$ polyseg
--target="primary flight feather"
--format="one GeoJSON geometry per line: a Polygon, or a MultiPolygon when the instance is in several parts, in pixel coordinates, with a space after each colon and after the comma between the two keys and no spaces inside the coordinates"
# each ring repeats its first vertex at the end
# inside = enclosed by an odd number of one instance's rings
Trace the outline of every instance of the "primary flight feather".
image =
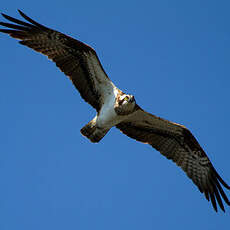
{"type": "Polygon", "coordinates": [[[214,209],[217,211],[217,203],[222,210],[225,211],[223,201],[230,206],[230,202],[222,187],[230,190],[230,186],[221,178],[213,166],[206,154],[190,131],[185,127],[158,117],[146,112],[137,104],[133,95],[126,94],[116,87],[108,77],[103,68],[94,49],[83,43],[59,32],[46,27],[36,22],[24,14],[23,12],[19,11],[20,14],[27,22],[22,21],[6,15],[2,13],[2,16],[13,23],[0,22],[0,24],[8,29],[0,29],[0,32],[7,33],[12,37],[20,40],[20,43],[33,49],[43,54],[56,63],[57,67],[68,76],[74,85],[78,90],[83,99],[96,109],[97,113],[94,119],[81,129],[81,133],[93,142],[99,142],[113,126],[117,127],[124,134],[139,141],[150,145],[169,159],[175,162],[178,166],[182,168],[187,175],[205,196],[208,201],[211,200],[214,209]]]}

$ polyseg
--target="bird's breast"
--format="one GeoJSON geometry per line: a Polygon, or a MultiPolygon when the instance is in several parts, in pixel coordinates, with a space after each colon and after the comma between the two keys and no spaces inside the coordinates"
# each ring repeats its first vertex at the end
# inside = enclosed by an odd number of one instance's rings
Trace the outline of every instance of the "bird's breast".
{"type": "Polygon", "coordinates": [[[115,102],[116,100],[117,93],[115,90],[115,92],[107,96],[106,100],[99,113],[97,117],[97,121],[96,122],[99,127],[105,128],[110,128],[113,126],[114,126],[120,122],[120,116],[118,116],[114,109],[115,102]]]}

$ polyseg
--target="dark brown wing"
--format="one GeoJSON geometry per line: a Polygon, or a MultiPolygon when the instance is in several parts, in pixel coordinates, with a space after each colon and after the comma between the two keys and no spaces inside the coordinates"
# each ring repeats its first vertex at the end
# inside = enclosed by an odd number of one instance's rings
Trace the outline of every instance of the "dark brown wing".
{"type": "Polygon", "coordinates": [[[201,193],[204,193],[207,200],[211,200],[213,206],[216,212],[217,210],[216,199],[222,211],[225,211],[222,199],[222,197],[228,206],[230,203],[226,195],[221,186],[221,184],[228,189],[230,188],[223,180],[216,171],[206,154],[190,131],[183,126],[160,118],[146,112],[139,108],[133,115],[133,116],[126,121],[115,126],[128,136],[142,142],[149,144],[169,159],[173,160],[178,166],[180,166],[198,187],[201,193]]]}
{"type": "Polygon", "coordinates": [[[54,30],[48,28],[36,22],[20,11],[19,10],[20,15],[30,23],[24,22],[6,15],[2,14],[3,17],[16,24],[0,22],[1,25],[10,29],[0,29],[0,32],[7,33],[12,37],[21,40],[20,43],[29,47],[47,56],[54,61],[59,68],[70,78],[75,86],[79,91],[82,97],[98,111],[100,110],[105,90],[112,91],[114,86],[103,69],[95,51],[92,48],[81,42],[54,30]]]}

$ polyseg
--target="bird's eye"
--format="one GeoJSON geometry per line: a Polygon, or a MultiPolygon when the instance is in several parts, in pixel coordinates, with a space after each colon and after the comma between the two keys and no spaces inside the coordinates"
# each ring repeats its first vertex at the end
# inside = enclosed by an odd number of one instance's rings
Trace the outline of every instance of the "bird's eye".
{"type": "Polygon", "coordinates": [[[127,96],[123,99],[126,101],[130,100],[129,99],[129,97],[127,96]]]}

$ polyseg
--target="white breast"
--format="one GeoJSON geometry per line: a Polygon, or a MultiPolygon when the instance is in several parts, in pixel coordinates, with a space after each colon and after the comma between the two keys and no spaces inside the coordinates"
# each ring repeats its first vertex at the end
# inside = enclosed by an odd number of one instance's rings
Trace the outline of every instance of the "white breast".
{"type": "Polygon", "coordinates": [[[114,110],[114,106],[117,94],[118,94],[118,91],[116,87],[114,87],[113,93],[110,94],[106,97],[104,105],[103,105],[99,114],[99,116],[97,116],[96,122],[98,127],[105,128],[110,128],[119,123],[121,119],[115,112],[114,110]]]}

